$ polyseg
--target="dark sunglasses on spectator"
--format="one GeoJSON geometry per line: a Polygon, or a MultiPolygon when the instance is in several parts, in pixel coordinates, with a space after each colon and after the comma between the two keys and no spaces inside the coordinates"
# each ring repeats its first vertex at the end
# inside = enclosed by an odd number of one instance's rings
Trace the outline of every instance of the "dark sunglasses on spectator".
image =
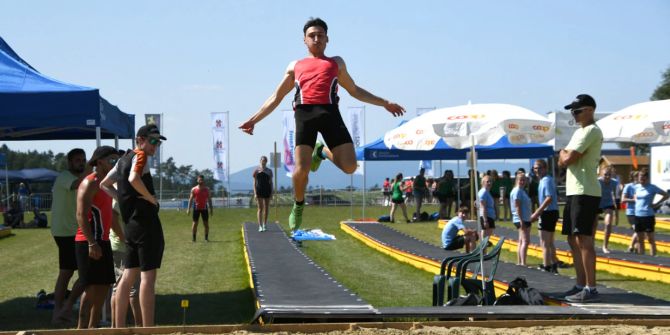
{"type": "Polygon", "coordinates": [[[148,140],[151,145],[160,145],[162,142],[159,138],[151,137],[149,137],[148,140]]]}
{"type": "Polygon", "coordinates": [[[571,114],[574,116],[576,116],[583,112],[585,109],[585,107],[580,108],[571,110],[571,114]]]}
{"type": "Polygon", "coordinates": [[[118,159],[119,158],[110,158],[107,160],[110,165],[115,165],[117,163],[118,159]]]}

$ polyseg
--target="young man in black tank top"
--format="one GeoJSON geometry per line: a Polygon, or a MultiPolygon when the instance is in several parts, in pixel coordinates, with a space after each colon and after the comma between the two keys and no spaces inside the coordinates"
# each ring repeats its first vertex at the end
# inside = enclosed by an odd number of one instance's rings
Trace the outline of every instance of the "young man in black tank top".
{"type": "Polygon", "coordinates": [[[379,97],[358,86],[348,73],[343,58],[336,56],[331,58],[325,57],[325,50],[328,40],[326,23],[318,18],[312,18],[303,26],[304,41],[308,51],[308,58],[290,63],[285,72],[284,77],[275,91],[251,118],[239,126],[241,130],[252,135],[255,125],[272,112],[286,95],[297,85],[298,89],[295,100],[296,138],[295,158],[296,164],[292,177],[295,201],[289,220],[289,227],[294,231],[298,229],[302,222],[302,213],[304,206],[304,195],[310,170],[315,171],[322,159],[329,159],[345,173],[350,174],[356,170],[357,166],[354,147],[350,136],[343,122],[337,106],[337,84],[342,87],[353,97],[361,101],[383,107],[394,116],[401,116],[406,111],[402,106],[379,97]],[[302,81],[300,74],[303,70],[303,64],[312,61],[326,63],[304,70],[315,75],[302,81]],[[322,134],[329,148],[325,148],[321,143],[316,143],[317,132],[322,134]],[[332,77],[332,62],[336,62],[337,72],[330,82],[324,80],[324,76],[332,77]],[[323,66],[324,72],[319,72],[319,66],[323,66]],[[320,96],[309,96],[314,93],[320,96]]]}

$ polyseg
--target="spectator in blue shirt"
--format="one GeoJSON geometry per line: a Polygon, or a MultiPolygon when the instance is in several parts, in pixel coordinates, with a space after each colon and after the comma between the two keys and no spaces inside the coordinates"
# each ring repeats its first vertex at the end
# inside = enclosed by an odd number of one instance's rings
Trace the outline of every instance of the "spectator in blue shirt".
{"type": "Polygon", "coordinates": [[[628,248],[628,252],[633,253],[633,252],[637,253],[638,247],[638,236],[635,230],[635,186],[637,183],[638,171],[631,171],[629,177],[629,183],[624,185],[622,192],[622,197],[621,201],[625,204],[626,208],[625,212],[628,222],[630,225],[633,232],[631,239],[631,242],[628,248]]]}
{"type": "Polygon", "coordinates": [[[616,207],[616,202],[615,200],[618,184],[616,180],[612,179],[612,166],[605,166],[601,171],[601,175],[598,180],[601,187],[601,198],[599,208],[599,213],[604,214],[604,240],[602,249],[604,254],[610,254],[609,245],[609,240],[611,233],[616,207]]]}
{"type": "Polygon", "coordinates": [[[465,246],[465,251],[469,252],[474,249],[475,244],[478,238],[475,231],[465,227],[464,222],[465,219],[468,215],[470,209],[466,206],[461,206],[457,212],[457,216],[451,219],[444,227],[441,235],[442,245],[445,250],[456,250],[465,246]],[[462,235],[458,235],[459,230],[463,230],[464,234],[462,235]]]}
{"type": "Polygon", "coordinates": [[[645,168],[640,171],[638,175],[638,183],[635,187],[635,230],[638,235],[638,254],[644,254],[644,240],[647,239],[650,245],[650,255],[656,255],[656,247],[654,235],[655,221],[655,209],[659,207],[669,197],[668,193],[662,190],[654,184],[650,184],[649,179],[649,170],[645,168]],[[652,202],[657,195],[661,195],[662,199],[656,203],[652,202]]]}
{"type": "Polygon", "coordinates": [[[531,216],[531,200],[525,190],[526,185],[528,181],[524,172],[519,171],[516,173],[515,186],[510,194],[510,201],[512,208],[512,218],[513,224],[517,227],[519,234],[519,239],[517,251],[517,265],[526,266],[527,251],[530,238],[531,216]]]}
{"type": "Polygon", "coordinates": [[[531,216],[531,221],[539,220],[538,227],[541,245],[543,252],[543,264],[539,269],[549,272],[558,273],[558,266],[559,262],[556,254],[556,250],[554,242],[554,235],[556,224],[559,218],[558,198],[556,186],[555,182],[552,176],[548,175],[548,166],[546,160],[536,160],[534,164],[533,169],[540,180],[538,186],[538,195],[539,207],[531,216]]]}
{"type": "Polygon", "coordinates": [[[496,212],[494,208],[495,202],[490,192],[492,185],[492,181],[490,176],[486,175],[481,179],[481,188],[478,192],[479,216],[480,223],[482,231],[482,235],[481,238],[492,235],[495,228],[495,224],[496,212]]]}

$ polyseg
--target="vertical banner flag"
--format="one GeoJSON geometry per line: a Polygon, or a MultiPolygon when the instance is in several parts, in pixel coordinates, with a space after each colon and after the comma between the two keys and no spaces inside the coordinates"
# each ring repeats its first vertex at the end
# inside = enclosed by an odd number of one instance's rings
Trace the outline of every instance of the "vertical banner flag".
{"type": "Polygon", "coordinates": [[[215,113],[211,113],[211,123],[213,143],[214,173],[214,179],[224,182],[227,181],[229,163],[228,160],[228,134],[229,136],[228,127],[228,113],[219,112],[215,113]]]}
{"type": "MultiPolygon", "coordinates": [[[[352,138],[354,147],[357,148],[361,147],[365,145],[365,122],[364,118],[365,106],[359,107],[348,107],[348,129],[352,138]]],[[[364,162],[360,161],[356,170],[354,173],[362,175],[364,168],[364,162]]]]}
{"type": "Polygon", "coordinates": [[[295,147],[295,125],[294,112],[291,110],[283,110],[283,119],[282,123],[283,127],[283,145],[284,167],[287,176],[291,177],[295,167],[294,153],[295,147]]]}
{"type": "Polygon", "coordinates": [[[419,164],[419,169],[423,168],[425,171],[425,176],[429,177],[433,177],[434,176],[432,166],[432,160],[421,160],[419,164]]]}
{"type": "MultiPolygon", "coordinates": [[[[145,114],[145,124],[148,125],[152,124],[157,126],[162,134],[162,125],[161,114],[145,114]]],[[[153,156],[149,157],[149,165],[151,168],[158,169],[161,161],[161,155],[162,147],[161,145],[153,156]]]]}

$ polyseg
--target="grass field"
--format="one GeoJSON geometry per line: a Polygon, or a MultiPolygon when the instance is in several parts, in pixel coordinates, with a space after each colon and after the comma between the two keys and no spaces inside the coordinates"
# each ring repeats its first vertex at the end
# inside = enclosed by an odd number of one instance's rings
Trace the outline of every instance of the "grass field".
{"type": "MultiPolygon", "coordinates": [[[[182,323],[181,299],[187,299],[191,302],[186,318],[186,324],[227,324],[248,322],[254,314],[254,300],[248,281],[248,275],[244,261],[241,236],[241,222],[255,220],[255,209],[217,209],[211,220],[210,243],[205,243],[200,232],[198,242],[192,244],[190,234],[190,217],[183,212],[161,211],[166,241],[163,265],[158,274],[156,320],[158,325],[177,325],[182,323]]],[[[376,307],[401,306],[430,306],[432,275],[383,255],[364,245],[339,229],[339,222],[351,216],[350,207],[307,207],[304,227],[309,228],[320,228],[337,236],[337,241],[304,243],[304,252],[326,269],[339,281],[376,307]]],[[[43,329],[52,328],[49,323],[51,312],[35,309],[36,293],[41,289],[51,293],[57,273],[57,249],[48,229],[19,229],[13,231],[13,235],[0,240],[0,330],[43,329]]],[[[670,300],[670,291],[666,285],[599,273],[601,283],[670,300]]],[[[394,224],[395,228],[432,243],[439,244],[439,231],[434,223],[394,224]]],[[[377,217],[388,212],[388,208],[367,207],[365,217],[377,217]]],[[[276,214],[284,228],[290,207],[280,207],[276,214]]],[[[516,255],[505,252],[502,258],[515,262],[516,255]]],[[[361,209],[355,207],[353,217],[361,217],[361,209]]],[[[426,211],[435,211],[437,206],[427,206],[426,211]]],[[[574,274],[572,269],[564,269],[563,274],[574,274]]],[[[529,264],[539,263],[540,259],[529,259],[529,264]]],[[[270,217],[276,217],[273,208],[270,217]]]]}

